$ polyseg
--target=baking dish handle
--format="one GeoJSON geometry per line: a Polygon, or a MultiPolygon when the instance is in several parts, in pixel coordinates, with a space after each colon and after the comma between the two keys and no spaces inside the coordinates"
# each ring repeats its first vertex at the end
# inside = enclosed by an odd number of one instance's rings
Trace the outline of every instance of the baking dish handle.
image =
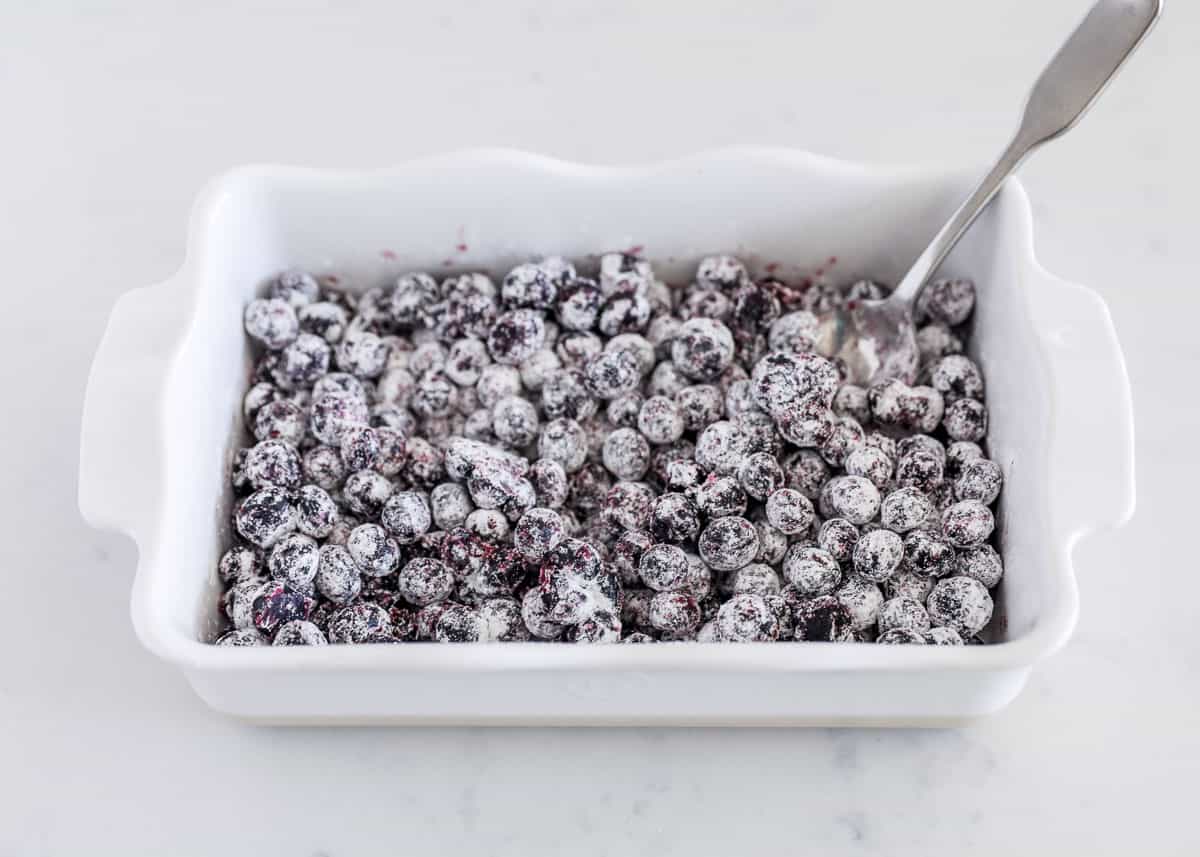
{"type": "Polygon", "coordinates": [[[1135,501],[1133,412],[1129,379],[1109,311],[1103,299],[1093,291],[1045,273],[1047,287],[1039,290],[1035,308],[1036,323],[1049,354],[1054,380],[1052,457],[1056,479],[1051,489],[1054,524],[1071,542],[1101,528],[1120,527],[1132,517],[1135,501]]]}
{"type": "Polygon", "coordinates": [[[127,292],[115,303],[90,371],[83,411],[80,451],[79,504],[83,516],[93,527],[125,532],[141,544],[142,536],[152,531],[161,505],[160,477],[163,472],[162,403],[171,354],[180,341],[180,328],[185,319],[185,296],[181,294],[182,272],[164,283],[127,292]]]}

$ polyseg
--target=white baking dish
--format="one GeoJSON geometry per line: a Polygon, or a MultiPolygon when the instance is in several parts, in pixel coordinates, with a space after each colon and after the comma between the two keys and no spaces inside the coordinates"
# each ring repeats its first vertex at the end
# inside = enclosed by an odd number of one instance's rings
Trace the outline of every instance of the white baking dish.
{"type": "Polygon", "coordinates": [[[193,211],[185,266],[166,283],[127,293],[115,307],[90,376],[82,432],[80,505],[91,524],[128,533],[140,548],[131,615],[145,647],[182,668],[197,692],[212,708],[263,722],[819,724],[938,724],[995,712],[1019,692],[1033,663],[1061,646],[1075,625],[1078,601],[1070,554],[1076,540],[1097,528],[1123,524],[1133,507],[1132,418],[1127,375],[1106,307],[1094,293],[1047,274],[1033,258],[1030,207],[1020,186],[1011,182],[946,263],[948,273],[973,276],[980,287],[973,355],[986,367],[992,418],[991,449],[1007,475],[997,523],[1007,568],[987,646],[954,647],[827,644],[596,646],[509,644],[219,648],[206,643],[216,628],[216,561],[228,536],[227,460],[238,439],[240,401],[250,360],[240,323],[243,306],[269,276],[289,265],[348,275],[362,288],[411,269],[486,269],[496,274],[529,255],[551,252],[581,258],[598,251],[640,246],[667,277],[685,277],[701,254],[728,250],[787,279],[819,271],[840,282],[863,276],[894,282],[966,188],[967,176],[851,165],[789,150],[739,147],[644,167],[587,167],[509,151],[465,151],[369,174],[262,167],[238,169],[210,184],[193,211]]]}

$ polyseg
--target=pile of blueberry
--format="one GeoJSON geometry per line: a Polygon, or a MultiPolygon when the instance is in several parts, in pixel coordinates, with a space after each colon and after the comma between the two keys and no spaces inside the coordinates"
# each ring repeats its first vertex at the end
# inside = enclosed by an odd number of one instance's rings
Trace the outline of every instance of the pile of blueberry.
{"type": "Polygon", "coordinates": [[[728,255],[705,258],[690,284],[673,288],[656,279],[647,260],[628,254],[607,254],[591,278],[558,256],[516,266],[498,286],[482,273],[445,278],[414,272],[358,296],[300,271],[283,273],[244,311],[245,330],[261,350],[243,409],[255,445],[237,451],[232,466],[236,543],[219,560],[223,611],[232,625],[217,645],[307,645],[413,641],[866,641],[955,645],[973,641],[990,619],[1003,562],[990,543],[1002,469],[984,453],[988,417],[981,369],[962,351],[976,293],[968,280],[931,283],[919,305],[921,368],[917,386],[893,380],[865,388],[845,383],[839,366],[814,351],[826,315],[845,301],[883,296],[881,286],[865,280],[849,287],[752,279],[742,263],[728,255]]]}

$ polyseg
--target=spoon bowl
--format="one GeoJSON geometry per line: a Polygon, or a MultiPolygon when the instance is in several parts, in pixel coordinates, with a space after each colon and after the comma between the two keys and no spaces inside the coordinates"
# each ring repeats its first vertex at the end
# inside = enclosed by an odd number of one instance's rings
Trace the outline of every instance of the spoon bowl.
{"type": "Polygon", "coordinates": [[[820,319],[816,347],[824,356],[840,361],[844,367],[848,382],[862,386],[868,386],[889,378],[898,378],[909,384],[915,383],[919,358],[912,315],[905,304],[887,298],[880,300],[858,299],[849,301],[842,307],[825,315],[820,319]]]}

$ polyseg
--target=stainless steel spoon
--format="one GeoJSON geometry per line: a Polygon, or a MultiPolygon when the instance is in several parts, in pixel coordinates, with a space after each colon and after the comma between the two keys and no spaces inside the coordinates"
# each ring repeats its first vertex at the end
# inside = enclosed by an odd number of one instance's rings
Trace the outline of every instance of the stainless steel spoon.
{"type": "Polygon", "coordinates": [[[850,380],[861,385],[895,377],[913,383],[917,370],[918,357],[912,311],[916,300],[936,269],[1008,178],[1032,151],[1064,133],[1079,120],[1156,22],[1162,10],[1162,0],[1099,0],[1054,56],[1033,87],[1027,99],[1019,126],[1008,146],[965,201],[957,209],[918,258],[893,292],[884,300],[861,300],[822,320],[817,347],[825,356],[841,358],[846,364],[850,380]]]}

